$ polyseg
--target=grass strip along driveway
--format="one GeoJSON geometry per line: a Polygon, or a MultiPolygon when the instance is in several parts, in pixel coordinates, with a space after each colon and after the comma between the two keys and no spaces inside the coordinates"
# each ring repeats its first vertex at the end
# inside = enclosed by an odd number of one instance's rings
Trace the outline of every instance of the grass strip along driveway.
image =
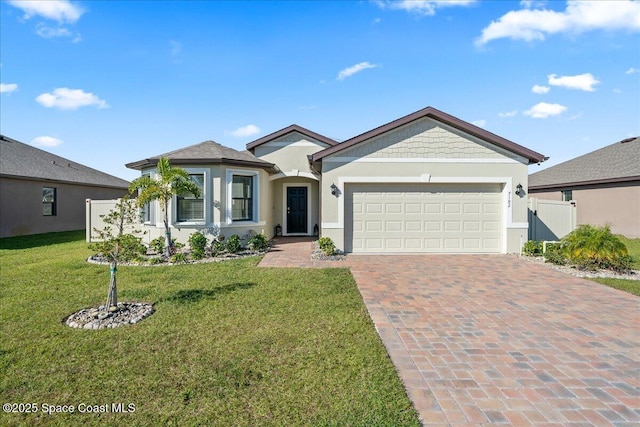
{"type": "Polygon", "coordinates": [[[375,330],[351,274],[345,269],[257,269],[258,257],[218,263],[154,267],[120,267],[118,273],[119,300],[155,302],[156,313],[136,325],[98,331],[72,329],[63,324],[64,317],[79,309],[104,303],[108,287],[109,267],[86,263],[89,252],[82,232],[0,239],[0,394],[4,403],[29,404],[37,413],[0,413],[2,426],[22,425],[128,425],[353,425],[420,425],[415,412],[375,330]],[[69,410],[72,405],[75,412],[46,415],[43,410],[69,410]]]}

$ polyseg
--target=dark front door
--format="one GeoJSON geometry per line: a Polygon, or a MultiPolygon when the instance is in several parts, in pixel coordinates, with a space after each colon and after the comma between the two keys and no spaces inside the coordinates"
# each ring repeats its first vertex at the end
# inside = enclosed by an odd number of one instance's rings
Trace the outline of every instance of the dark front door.
{"type": "Polygon", "coordinates": [[[307,187],[287,187],[287,233],[308,233],[307,226],[307,187]]]}

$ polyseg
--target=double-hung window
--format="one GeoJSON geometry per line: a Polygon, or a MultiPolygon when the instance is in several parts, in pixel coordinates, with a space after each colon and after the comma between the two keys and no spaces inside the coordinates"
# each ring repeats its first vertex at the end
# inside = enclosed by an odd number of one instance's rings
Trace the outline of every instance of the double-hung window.
{"type": "Polygon", "coordinates": [[[190,178],[200,189],[200,197],[196,198],[193,194],[181,194],[177,196],[177,222],[184,222],[205,221],[204,203],[204,174],[190,174],[190,178]]]}
{"type": "Polygon", "coordinates": [[[254,221],[253,202],[253,198],[254,176],[237,175],[233,175],[232,182],[232,221],[254,221]]]}
{"type": "Polygon", "coordinates": [[[50,187],[42,187],[42,196],[43,210],[42,212],[43,216],[56,216],[57,206],[57,199],[56,188],[50,187]]]}
{"type": "Polygon", "coordinates": [[[573,200],[572,191],[573,190],[565,190],[563,191],[562,192],[562,201],[569,201],[573,200]]]}

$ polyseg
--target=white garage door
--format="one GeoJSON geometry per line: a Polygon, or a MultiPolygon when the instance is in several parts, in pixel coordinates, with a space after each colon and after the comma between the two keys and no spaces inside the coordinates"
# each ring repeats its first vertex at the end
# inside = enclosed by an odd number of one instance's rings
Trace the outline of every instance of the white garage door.
{"type": "Polygon", "coordinates": [[[357,253],[387,253],[391,252],[406,253],[499,253],[501,249],[502,224],[501,201],[502,184],[347,184],[345,198],[345,251],[357,253]]]}

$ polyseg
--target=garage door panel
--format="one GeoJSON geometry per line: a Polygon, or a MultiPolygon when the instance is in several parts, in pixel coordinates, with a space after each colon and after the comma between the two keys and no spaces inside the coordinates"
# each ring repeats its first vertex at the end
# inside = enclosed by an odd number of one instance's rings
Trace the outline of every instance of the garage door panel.
{"type": "Polygon", "coordinates": [[[385,224],[385,231],[390,232],[402,232],[403,230],[403,222],[401,221],[386,221],[385,224]]]}
{"type": "Polygon", "coordinates": [[[496,184],[348,184],[345,193],[346,249],[355,252],[463,252],[486,253],[500,252],[502,238],[501,195],[502,185],[496,184]]]}

